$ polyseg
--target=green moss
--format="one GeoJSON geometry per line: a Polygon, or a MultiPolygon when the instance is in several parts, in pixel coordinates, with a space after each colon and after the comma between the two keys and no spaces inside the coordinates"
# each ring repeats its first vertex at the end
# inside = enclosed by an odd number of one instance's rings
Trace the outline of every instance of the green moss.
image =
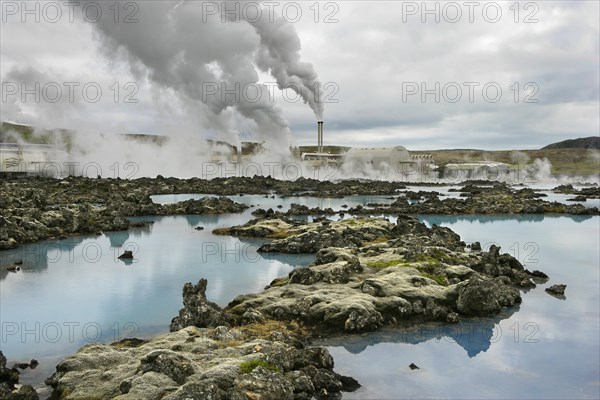
{"type": "Polygon", "coordinates": [[[279,287],[287,285],[289,281],[289,277],[285,277],[281,278],[275,278],[270,284],[271,287],[279,287]]]}
{"type": "Polygon", "coordinates": [[[452,256],[443,251],[439,249],[433,249],[430,256],[436,260],[449,264],[453,264],[456,262],[455,261],[452,256]]]}
{"type": "Polygon", "coordinates": [[[259,359],[253,359],[248,361],[242,362],[240,365],[241,370],[244,374],[252,372],[256,368],[260,366],[268,370],[275,372],[280,372],[279,368],[273,364],[265,360],[259,359]]]}
{"type": "Polygon", "coordinates": [[[392,266],[404,263],[404,261],[400,259],[395,259],[391,260],[380,260],[366,263],[368,267],[370,267],[374,268],[383,269],[392,266]]]}
{"type": "Polygon", "coordinates": [[[429,273],[420,271],[421,275],[422,276],[431,279],[435,281],[440,285],[443,286],[447,286],[448,284],[445,277],[442,275],[429,273]]]}
{"type": "Polygon", "coordinates": [[[437,259],[427,254],[420,253],[412,255],[411,255],[408,260],[408,261],[413,262],[421,262],[426,264],[422,267],[432,268],[434,269],[440,266],[440,260],[437,259]]]}

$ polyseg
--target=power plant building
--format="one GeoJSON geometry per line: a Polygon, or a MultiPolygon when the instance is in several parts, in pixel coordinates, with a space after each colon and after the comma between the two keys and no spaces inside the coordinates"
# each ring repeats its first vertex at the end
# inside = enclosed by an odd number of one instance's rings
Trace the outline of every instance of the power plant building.
{"type": "Polygon", "coordinates": [[[345,155],[344,163],[351,163],[369,165],[375,168],[381,168],[385,166],[392,168],[402,169],[403,166],[406,166],[415,162],[411,157],[407,149],[402,146],[395,146],[391,147],[377,147],[379,148],[369,147],[351,148],[345,155]]]}

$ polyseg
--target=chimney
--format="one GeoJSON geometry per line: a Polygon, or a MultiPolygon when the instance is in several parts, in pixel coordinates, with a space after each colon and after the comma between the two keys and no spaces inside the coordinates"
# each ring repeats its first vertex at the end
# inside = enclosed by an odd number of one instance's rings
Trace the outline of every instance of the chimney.
{"type": "Polygon", "coordinates": [[[322,153],[323,151],[323,121],[318,121],[318,147],[317,151],[318,153],[322,153]]]}

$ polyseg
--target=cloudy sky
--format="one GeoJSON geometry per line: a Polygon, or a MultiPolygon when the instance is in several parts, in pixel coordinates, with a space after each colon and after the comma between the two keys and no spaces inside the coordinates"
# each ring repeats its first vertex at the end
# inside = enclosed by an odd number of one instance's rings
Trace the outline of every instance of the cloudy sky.
{"type": "Polygon", "coordinates": [[[1,48],[2,120],[51,128],[62,127],[91,132],[145,133],[180,135],[184,132],[204,137],[220,137],[230,141],[269,138],[309,145],[316,142],[316,105],[306,104],[292,89],[280,90],[275,83],[292,82],[310,103],[317,95],[309,92],[310,84],[318,75],[325,125],[325,143],[351,146],[400,144],[414,150],[448,148],[533,149],[555,141],[599,134],[599,1],[476,2],[405,2],[395,1],[269,2],[259,12],[255,2],[229,3],[229,15],[221,16],[218,2],[79,2],[66,7],[62,1],[28,2],[2,1],[1,48]]]}

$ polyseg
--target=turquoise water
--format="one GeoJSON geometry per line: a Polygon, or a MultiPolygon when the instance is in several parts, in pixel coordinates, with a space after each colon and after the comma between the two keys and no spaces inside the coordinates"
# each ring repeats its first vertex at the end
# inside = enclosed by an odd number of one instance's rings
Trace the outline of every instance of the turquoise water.
{"type": "Polygon", "coordinates": [[[600,218],[574,218],[546,216],[541,218],[503,218],[474,216],[460,217],[422,216],[425,222],[449,227],[459,233],[465,242],[480,241],[483,245],[495,243],[524,262],[527,268],[545,271],[551,277],[548,282],[524,294],[521,307],[505,311],[499,318],[468,320],[459,325],[430,325],[403,332],[386,332],[345,338],[344,343],[330,343],[338,372],[350,374],[364,385],[358,392],[343,395],[345,399],[443,398],[477,399],[481,398],[546,399],[600,398],[600,385],[599,266],[600,218]],[[557,283],[567,284],[566,300],[559,300],[545,293],[544,288],[557,283]],[[421,368],[413,371],[408,366],[413,362],[421,368]]]}
{"type": "Polygon", "coordinates": [[[4,265],[16,259],[23,259],[23,270],[15,274],[4,270],[0,272],[0,293],[1,349],[11,362],[38,359],[41,365],[34,371],[26,370],[21,377],[23,382],[40,383],[54,371],[54,367],[61,358],[76,351],[81,346],[94,341],[109,342],[127,337],[142,337],[168,331],[168,324],[182,306],[181,289],[186,282],[196,282],[203,277],[209,280],[207,298],[223,306],[239,294],[260,291],[276,277],[285,276],[293,267],[309,264],[315,257],[311,255],[260,255],[255,251],[264,241],[239,240],[235,238],[211,235],[212,229],[240,223],[242,218],[239,214],[218,216],[190,216],[143,218],[155,221],[148,229],[134,229],[130,232],[113,232],[97,237],[80,237],[67,240],[28,245],[14,251],[2,252],[0,264],[4,265]],[[135,259],[130,264],[116,259],[126,248],[134,251],[135,259]],[[195,231],[195,226],[204,226],[204,231],[195,231]]]}
{"type": "MultiPolygon", "coordinates": [[[[451,227],[467,241],[479,241],[484,245],[495,243],[516,256],[530,269],[541,269],[551,276],[550,282],[524,294],[520,309],[507,310],[500,318],[468,321],[458,326],[433,325],[406,332],[386,332],[343,339],[343,344],[329,343],[338,371],[356,377],[364,386],[357,393],[343,395],[347,399],[366,398],[546,398],[599,397],[599,253],[600,217],[490,216],[422,216],[423,221],[451,227]],[[542,288],[555,283],[567,283],[566,300],[559,300],[546,294],[542,288]],[[422,368],[413,372],[407,367],[412,361],[422,368]]],[[[131,336],[144,337],[167,331],[170,320],[182,306],[181,292],[184,282],[196,282],[203,277],[208,279],[208,298],[223,306],[240,293],[259,291],[275,277],[286,275],[292,268],[310,263],[313,255],[260,255],[254,250],[265,241],[216,236],[210,233],[215,228],[240,224],[251,218],[250,209],[241,214],[214,216],[182,216],[138,219],[155,221],[146,228],[110,233],[97,237],[79,237],[24,246],[17,250],[0,252],[1,266],[20,258],[26,264],[18,274],[0,270],[0,346],[11,362],[38,359],[41,363],[37,370],[23,372],[22,382],[40,385],[53,371],[58,361],[90,341],[109,342],[131,336]],[[115,258],[127,248],[135,252],[134,262],[126,263],[115,258]]],[[[393,201],[385,197],[359,196],[344,199],[288,198],[265,198],[261,196],[232,196],[234,200],[266,208],[296,203],[342,210],[341,206],[393,201]]],[[[202,197],[197,195],[154,196],[156,202],[169,202],[202,197]]]]}

